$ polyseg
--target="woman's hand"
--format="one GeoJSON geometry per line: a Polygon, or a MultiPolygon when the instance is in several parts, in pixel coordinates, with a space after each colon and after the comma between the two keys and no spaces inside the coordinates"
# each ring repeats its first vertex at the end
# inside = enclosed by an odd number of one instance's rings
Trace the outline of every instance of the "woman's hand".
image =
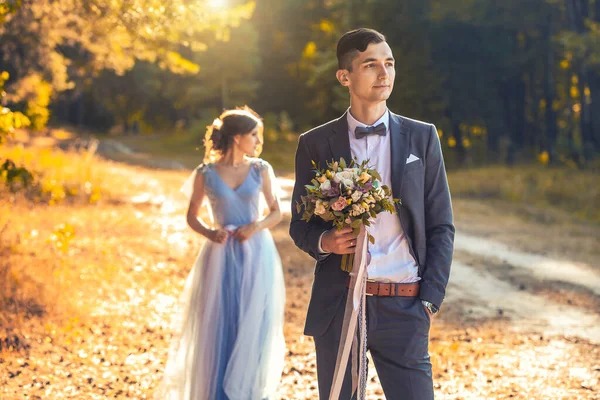
{"type": "Polygon", "coordinates": [[[206,236],[206,237],[213,242],[221,244],[225,243],[229,235],[229,232],[225,230],[221,229],[211,229],[206,236]]]}
{"type": "Polygon", "coordinates": [[[239,228],[234,232],[233,233],[233,237],[235,238],[242,243],[246,241],[252,236],[259,230],[258,224],[257,222],[253,222],[251,223],[243,226],[239,228]]]}

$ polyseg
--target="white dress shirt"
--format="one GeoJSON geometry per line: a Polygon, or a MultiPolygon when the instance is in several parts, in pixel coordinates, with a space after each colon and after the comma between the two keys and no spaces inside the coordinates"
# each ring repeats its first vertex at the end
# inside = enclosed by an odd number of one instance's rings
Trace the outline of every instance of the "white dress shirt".
{"type": "MultiPolygon", "coordinates": [[[[410,283],[420,281],[417,264],[410,253],[408,243],[402,228],[397,214],[391,214],[387,212],[381,212],[367,230],[375,237],[375,244],[368,243],[371,259],[367,269],[369,279],[381,282],[410,283]]],[[[367,125],[356,120],[348,110],[347,114],[348,132],[352,157],[361,162],[369,158],[369,165],[376,169],[381,175],[382,183],[391,189],[391,145],[390,136],[389,109],[372,126],[384,123],[386,127],[386,136],[369,135],[357,140],[354,134],[355,127],[366,127],[367,125]]]]}

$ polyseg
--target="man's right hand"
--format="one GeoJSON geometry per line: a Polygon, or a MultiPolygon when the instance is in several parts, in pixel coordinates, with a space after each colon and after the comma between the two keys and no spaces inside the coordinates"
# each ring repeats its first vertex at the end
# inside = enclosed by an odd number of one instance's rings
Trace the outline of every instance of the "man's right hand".
{"type": "Polygon", "coordinates": [[[345,227],[340,230],[334,228],[324,233],[321,239],[321,246],[323,250],[328,253],[341,254],[350,254],[355,253],[356,245],[356,236],[350,227],[345,227]]]}

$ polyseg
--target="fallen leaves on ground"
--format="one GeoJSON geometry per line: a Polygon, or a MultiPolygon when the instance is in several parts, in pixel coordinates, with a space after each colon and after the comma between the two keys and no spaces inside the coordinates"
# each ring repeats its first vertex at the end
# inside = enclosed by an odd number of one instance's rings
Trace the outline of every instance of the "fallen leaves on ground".
{"type": "MultiPolygon", "coordinates": [[[[32,276],[46,267],[35,260],[51,259],[51,244],[45,241],[62,222],[73,226],[75,233],[64,256],[70,273],[47,281],[45,285],[56,286],[42,313],[22,315],[17,324],[1,332],[0,375],[0,399],[69,399],[150,398],[161,379],[171,336],[169,322],[184,282],[202,241],[185,226],[185,200],[176,192],[186,174],[146,170],[110,164],[121,176],[117,199],[94,206],[16,207],[11,214],[11,231],[20,237],[20,250],[15,254],[32,276]],[[24,242],[24,232],[37,231],[24,242]]],[[[545,337],[533,331],[520,331],[503,318],[478,322],[462,320],[458,312],[439,315],[433,323],[430,349],[434,371],[436,397],[442,399],[600,399],[600,351],[598,346],[570,337],[545,337]]],[[[288,221],[283,221],[273,232],[283,261],[287,291],[285,335],[288,349],[278,399],[317,399],[318,395],[313,340],[302,333],[313,273],[312,260],[295,248],[287,233],[288,221]]],[[[368,399],[384,399],[383,394],[371,362],[368,391],[368,399]]]]}

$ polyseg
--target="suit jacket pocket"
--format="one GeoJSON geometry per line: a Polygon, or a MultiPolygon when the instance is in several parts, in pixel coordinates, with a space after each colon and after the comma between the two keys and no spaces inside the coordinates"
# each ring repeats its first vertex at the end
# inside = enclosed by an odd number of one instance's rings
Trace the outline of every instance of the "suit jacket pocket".
{"type": "Polygon", "coordinates": [[[419,160],[417,160],[405,165],[404,171],[404,175],[405,174],[415,171],[424,169],[423,168],[423,162],[420,158],[419,160]]]}

